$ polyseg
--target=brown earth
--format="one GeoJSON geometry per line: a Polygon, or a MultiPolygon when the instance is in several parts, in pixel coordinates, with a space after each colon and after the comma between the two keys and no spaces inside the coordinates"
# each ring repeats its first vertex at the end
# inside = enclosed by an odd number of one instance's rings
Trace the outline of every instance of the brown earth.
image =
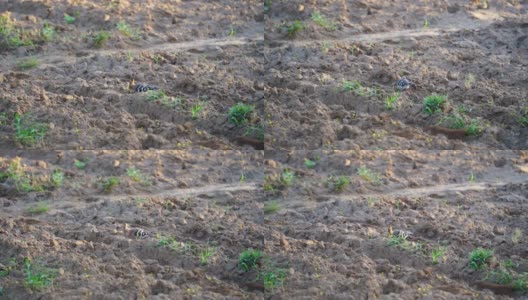
{"type": "Polygon", "coordinates": [[[482,1],[468,1],[448,0],[422,1],[407,0],[399,1],[297,1],[273,1],[266,15],[265,42],[265,77],[270,86],[266,107],[267,124],[266,149],[477,149],[528,149],[528,135],[527,121],[528,111],[527,67],[528,63],[528,1],[490,1],[486,9],[482,1]],[[464,130],[471,124],[478,126],[477,134],[467,136],[462,140],[451,140],[443,134],[436,135],[424,129],[434,124],[445,127],[455,126],[447,117],[460,117],[465,123],[464,130]],[[430,116],[424,113],[424,98],[434,93],[446,95],[449,101],[442,112],[430,116]],[[401,94],[390,111],[386,107],[386,99],[395,92],[394,82],[404,76],[415,84],[401,94]],[[302,22],[302,28],[294,35],[288,36],[288,28],[296,20],[302,22]],[[349,91],[344,91],[343,84],[345,80],[362,86],[349,91]],[[318,12],[327,19],[319,26],[311,17],[318,12]]]}
{"type": "Polygon", "coordinates": [[[520,233],[523,237],[528,230],[526,198],[528,194],[528,152],[406,151],[269,151],[265,153],[267,169],[267,199],[279,204],[278,211],[265,214],[264,223],[272,229],[265,241],[265,253],[272,253],[278,266],[288,271],[284,288],[275,290],[272,299],[495,299],[526,298],[526,292],[515,291],[510,284],[499,284],[485,275],[498,270],[498,264],[511,259],[514,273],[528,276],[528,245],[525,238],[518,239],[520,233]],[[476,271],[468,266],[470,252],[479,246],[494,251],[489,268],[476,271]],[[408,230],[411,234],[404,244],[390,245],[390,229],[394,232],[408,230]],[[286,169],[295,173],[295,179],[288,187],[276,181],[286,169]],[[445,247],[445,251],[436,265],[432,262],[431,251],[438,247],[445,247]],[[347,177],[350,183],[337,192],[335,182],[341,176],[347,177]],[[364,177],[357,175],[361,167],[368,168],[373,175],[364,177]],[[305,158],[317,163],[313,169],[308,169],[305,164],[305,158]]]}
{"type": "Polygon", "coordinates": [[[53,0],[31,1],[10,1],[0,2],[0,12],[17,28],[34,40],[33,46],[5,47],[0,52],[0,103],[1,119],[0,141],[3,148],[76,149],[181,149],[196,148],[231,149],[252,148],[236,142],[236,136],[262,137],[263,131],[260,119],[264,106],[263,63],[262,48],[263,14],[256,0],[188,1],[148,1],[139,3],[135,1],[67,1],[53,0]],[[43,141],[26,145],[15,142],[14,113],[25,114],[35,122],[44,124],[48,129],[43,141]],[[228,119],[228,108],[239,102],[255,106],[255,112],[246,125],[234,126],[228,119]],[[151,100],[143,93],[134,93],[128,85],[132,81],[156,86],[166,93],[166,100],[151,100]],[[92,38],[101,31],[107,31],[111,36],[100,48],[96,48],[92,38]],[[28,70],[21,69],[18,64],[29,58],[36,58],[40,65],[28,70]],[[44,41],[40,33],[45,26],[53,27],[56,33],[52,39],[44,41]],[[201,103],[204,109],[196,118],[192,118],[191,109],[201,103]],[[67,24],[64,18],[65,13],[77,18],[74,24],[67,24]],[[116,26],[125,20],[129,30],[122,32],[116,26]]]}
{"type": "MultiPolygon", "coordinates": [[[[18,152],[23,171],[31,175],[33,185],[43,184],[44,192],[18,192],[11,178],[0,185],[0,271],[9,271],[0,280],[0,298],[11,299],[263,299],[263,293],[252,286],[258,281],[256,271],[244,272],[238,266],[238,257],[245,249],[263,249],[262,193],[257,186],[262,180],[263,152],[248,152],[116,151],[58,151],[54,152],[18,152]],[[54,270],[56,277],[53,286],[45,289],[32,289],[24,285],[24,260],[28,258],[36,265],[54,270]],[[161,235],[146,239],[137,239],[125,236],[122,229],[125,224],[161,235]],[[65,173],[64,184],[54,189],[47,185],[54,169],[65,173]],[[109,192],[102,191],[101,182],[114,175],[121,182],[109,192]],[[136,167],[150,183],[137,182],[127,175],[127,168],[136,167]],[[42,214],[29,213],[28,209],[41,202],[47,203],[49,210],[42,214]],[[202,264],[198,255],[208,247],[215,249],[207,264],[202,264]],[[176,239],[176,248],[160,245],[160,236],[176,239]],[[82,171],[74,166],[75,159],[87,163],[82,171]]],[[[0,158],[1,172],[5,172],[16,158],[13,154],[0,158]]]]}

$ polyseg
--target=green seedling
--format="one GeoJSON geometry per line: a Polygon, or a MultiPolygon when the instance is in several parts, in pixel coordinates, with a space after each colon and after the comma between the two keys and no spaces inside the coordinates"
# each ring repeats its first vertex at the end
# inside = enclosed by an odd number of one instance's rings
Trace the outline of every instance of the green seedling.
{"type": "Polygon", "coordinates": [[[53,186],[57,188],[61,186],[62,186],[64,179],[64,173],[59,170],[54,170],[51,176],[50,181],[53,186]]]}
{"type": "Polygon", "coordinates": [[[528,272],[525,272],[524,274],[515,279],[513,283],[513,287],[515,291],[526,292],[528,292],[528,272]]]}
{"type": "Polygon", "coordinates": [[[281,173],[280,178],[280,182],[285,186],[291,186],[293,183],[295,179],[295,173],[292,171],[288,169],[286,169],[281,173]]]}
{"type": "Polygon", "coordinates": [[[314,167],[318,164],[316,162],[306,158],[305,157],[304,164],[307,167],[305,168],[311,169],[316,168],[314,167]]]}
{"type": "Polygon", "coordinates": [[[250,126],[245,129],[244,135],[252,137],[260,141],[263,141],[265,136],[265,132],[263,126],[261,125],[253,125],[255,126],[250,126]]]}
{"type": "Polygon", "coordinates": [[[437,246],[432,249],[431,250],[431,254],[430,254],[432,261],[433,264],[437,264],[439,263],[439,259],[443,256],[446,251],[447,247],[445,246],[437,246]]]}
{"type": "Polygon", "coordinates": [[[152,180],[147,176],[141,173],[141,171],[134,167],[128,167],[126,171],[127,174],[133,181],[138,182],[145,186],[148,186],[152,184],[152,180]]]}
{"type": "Polygon", "coordinates": [[[37,192],[45,190],[41,185],[37,184],[32,176],[25,171],[22,163],[20,157],[17,157],[10,162],[7,172],[2,176],[12,181],[15,185],[16,190],[20,192],[31,192],[35,191],[37,192]]]}
{"type": "Polygon", "coordinates": [[[474,176],[473,172],[471,172],[469,177],[469,181],[470,183],[474,183],[475,181],[475,174],[474,176]]]}
{"type": "Polygon", "coordinates": [[[520,228],[515,228],[511,238],[513,244],[517,244],[522,240],[523,234],[520,228]]]}
{"type": "Polygon", "coordinates": [[[476,79],[474,75],[470,73],[466,76],[465,82],[464,80],[464,85],[466,89],[470,89],[473,85],[476,79]]]}
{"type": "Polygon", "coordinates": [[[287,36],[290,38],[294,38],[303,28],[303,24],[298,20],[296,20],[288,26],[287,27],[287,36]]]}
{"type": "Polygon", "coordinates": [[[14,140],[18,142],[24,146],[32,146],[38,143],[42,143],[45,135],[47,131],[47,125],[41,123],[35,122],[33,118],[28,114],[22,115],[22,116],[17,113],[15,116],[14,124],[15,132],[14,140]]]}
{"type": "Polygon", "coordinates": [[[265,0],[264,3],[264,12],[266,13],[270,11],[272,3],[272,0],[265,0]]]}
{"type": "Polygon", "coordinates": [[[37,264],[33,264],[30,260],[26,258],[24,262],[24,273],[25,277],[24,282],[25,285],[32,289],[39,290],[49,287],[52,287],[54,280],[56,276],[55,271],[41,266],[37,264]]]}
{"type": "Polygon", "coordinates": [[[64,13],[64,19],[67,24],[72,24],[76,22],[76,17],[74,16],[72,16],[66,13],[64,13]]]}
{"type": "Polygon", "coordinates": [[[229,35],[230,37],[234,37],[235,35],[235,31],[232,25],[230,25],[230,30],[229,35]]]}
{"type": "Polygon", "coordinates": [[[113,176],[111,176],[102,182],[102,185],[103,191],[108,193],[113,191],[117,186],[120,182],[120,181],[117,177],[113,176]]]}
{"type": "Polygon", "coordinates": [[[487,249],[481,248],[477,248],[470,253],[469,258],[469,266],[475,270],[479,270],[488,265],[489,262],[493,256],[493,251],[487,249]]]}
{"type": "Polygon", "coordinates": [[[425,18],[424,21],[423,28],[425,29],[429,28],[429,22],[427,18],[425,18]]]}
{"type": "Polygon", "coordinates": [[[118,30],[119,31],[124,35],[134,40],[138,40],[141,39],[141,35],[139,30],[135,28],[132,28],[125,20],[118,22],[116,26],[118,30]]]}
{"type": "Polygon", "coordinates": [[[331,184],[332,190],[335,192],[339,193],[344,191],[349,184],[350,186],[350,180],[348,177],[344,176],[340,176],[336,178],[332,177],[330,177],[329,181],[331,184]]]}
{"type": "Polygon", "coordinates": [[[264,203],[264,212],[265,214],[269,214],[277,212],[279,209],[280,211],[280,206],[278,202],[276,201],[268,201],[264,203]]]}
{"type": "Polygon", "coordinates": [[[435,94],[434,94],[427,96],[424,100],[424,112],[429,115],[433,115],[434,114],[442,111],[442,107],[447,101],[447,96],[443,95],[435,94]]]}
{"type": "Polygon", "coordinates": [[[366,167],[359,167],[357,173],[361,178],[370,183],[378,185],[381,184],[381,176],[380,174],[373,171],[366,167]]]}
{"type": "Polygon", "coordinates": [[[406,245],[408,243],[407,239],[408,237],[405,233],[401,232],[398,234],[391,234],[393,235],[389,236],[389,240],[387,244],[389,246],[402,246],[403,248],[407,248],[406,245]]]}
{"type": "Polygon", "coordinates": [[[200,103],[193,105],[191,108],[191,118],[196,120],[197,119],[198,119],[200,115],[204,110],[204,105],[201,103],[200,103]]]}
{"type": "Polygon", "coordinates": [[[39,202],[27,208],[27,213],[33,215],[45,213],[49,211],[49,207],[47,203],[45,202],[39,202]]]}
{"type": "Polygon", "coordinates": [[[259,250],[258,250],[249,249],[242,252],[239,258],[239,264],[238,264],[241,269],[247,272],[251,270],[256,267],[259,262],[263,257],[263,252],[259,250]]]}
{"type": "Polygon", "coordinates": [[[52,26],[46,23],[45,23],[43,28],[41,31],[41,35],[44,40],[44,41],[48,42],[53,40],[56,34],[55,28],[52,26]]]}
{"type": "Polygon", "coordinates": [[[385,101],[385,106],[388,111],[393,110],[396,103],[400,96],[400,94],[401,93],[397,92],[386,96],[385,101]]]}
{"type": "Polygon", "coordinates": [[[311,16],[311,18],[315,23],[329,31],[334,31],[336,30],[336,26],[333,20],[329,19],[323,15],[319,12],[313,12],[311,16]]]}
{"type": "Polygon", "coordinates": [[[281,288],[283,287],[286,276],[286,270],[277,268],[267,268],[267,269],[259,273],[258,277],[257,275],[257,280],[261,280],[262,279],[264,283],[265,290],[269,291],[273,291],[277,288],[281,288]]]}
{"type": "Polygon", "coordinates": [[[232,124],[239,126],[246,123],[250,121],[251,115],[256,107],[249,105],[241,103],[238,103],[230,108],[229,111],[229,118],[232,124]]]}
{"type": "Polygon", "coordinates": [[[2,15],[0,18],[0,48],[7,48],[7,49],[20,47],[23,46],[29,46],[33,45],[33,41],[27,37],[27,34],[21,30],[15,27],[14,23],[7,15],[2,15]]]}
{"type": "Polygon", "coordinates": [[[166,97],[166,93],[162,90],[148,90],[146,94],[147,98],[149,101],[153,101],[162,99],[166,97]]]}
{"type": "Polygon", "coordinates": [[[75,159],[74,161],[74,165],[77,169],[82,170],[84,170],[86,166],[86,162],[85,162],[75,159]]]}
{"type": "Polygon", "coordinates": [[[514,276],[513,271],[502,265],[500,265],[498,269],[488,271],[485,276],[484,279],[485,281],[489,281],[502,285],[508,285],[512,283],[514,279],[514,276]]]}
{"type": "Polygon", "coordinates": [[[39,62],[37,58],[31,57],[32,58],[25,59],[17,63],[17,67],[22,70],[28,70],[38,66],[39,64],[39,62]]]}
{"type": "Polygon", "coordinates": [[[101,48],[106,42],[110,37],[110,35],[108,32],[104,31],[100,31],[92,37],[93,46],[96,48],[101,48]]]}
{"type": "Polygon", "coordinates": [[[217,249],[216,247],[208,246],[207,246],[202,249],[201,249],[199,253],[200,261],[201,265],[207,265],[210,259],[215,253],[217,249]]]}

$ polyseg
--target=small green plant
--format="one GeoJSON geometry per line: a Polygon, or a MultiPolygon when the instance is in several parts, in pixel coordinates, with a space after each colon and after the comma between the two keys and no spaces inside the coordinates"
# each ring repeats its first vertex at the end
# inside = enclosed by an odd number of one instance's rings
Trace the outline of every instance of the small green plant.
{"type": "Polygon", "coordinates": [[[108,32],[104,31],[100,31],[92,37],[93,46],[96,48],[101,48],[106,42],[110,37],[110,35],[108,32]]]}
{"type": "Polygon", "coordinates": [[[26,70],[31,69],[38,66],[39,64],[39,62],[37,58],[32,57],[30,58],[24,59],[17,63],[17,67],[22,70],[26,70]]]}
{"type": "Polygon", "coordinates": [[[67,24],[72,24],[76,22],[76,17],[74,16],[72,16],[66,13],[64,13],[64,19],[67,24]]]}
{"type": "Polygon", "coordinates": [[[37,191],[43,191],[44,189],[41,184],[37,184],[35,178],[26,172],[24,166],[21,161],[20,157],[17,157],[10,162],[7,172],[3,177],[12,181],[14,184],[17,191],[28,192],[37,191]]]}
{"type": "Polygon", "coordinates": [[[389,239],[387,245],[390,246],[400,246],[403,248],[408,248],[407,245],[408,241],[407,240],[408,236],[404,232],[400,232],[397,234],[391,234],[389,237],[389,239]]]}
{"type": "Polygon", "coordinates": [[[435,94],[434,94],[427,96],[424,100],[424,110],[426,114],[431,115],[442,111],[442,107],[447,100],[447,96],[443,95],[435,94]]]}
{"type": "Polygon", "coordinates": [[[264,3],[264,13],[266,13],[270,11],[272,3],[272,0],[265,0],[264,3]]]}
{"type": "Polygon", "coordinates": [[[366,167],[359,167],[357,173],[361,178],[370,183],[378,185],[381,184],[381,176],[380,174],[373,171],[366,167]]]}
{"type": "Polygon", "coordinates": [[[350,180],[348,177],[344,176],[341,176],[337,177],[330,177],[329,181],[331,185],[333,191],[339,193],[344,191],[349,184],[350,186],[350,180]]]}
{"type": "Polygon", "coordinates": [[[202,103],[197,103],[191,107],[191,118],[196,120],[196,118],[197,120],[202,112],[203,112],[204,108],[204,104],[202,103]]]}
{"type": "Polygon", "coordinates": [[[499,284],[504,285],[508,285],[512,283],[514,279],[514,275],[512,271],[508,268],[504,266],[501,264],[497,269],[488,271],[485,276],[484,280],[493,282],[499,284]]]}
{"type": "Polygon", "coordinates": [[[511,238],[513,244],[517,244],[522,240],[523,234],[520,228],[515,228],[511,238]]]}
{"type": "Polygon", "coordinates": [[[246,272],[251,270],[256,267],[258,263],[263,257],[263,252],[259,250],[258,250],[249,249],[242,252],[239,258],[239,267],[246,272]]]}
{"type": "Polygon", "coordinates": [[[199,251],[199,253],[200,261],[201,265],[207,265],[210,259],[215,253],[217,249],[216,247],[211,246],[207,245],[199,251]]]}
{"type": "Polygon", "coordinates": [[[237,103],[236,105],[232,106],[229,110],[229,118],[231,122],[232,123],[237,126],[239,126],[246,123],[250,121],[251,115],[255,108],[254,106],[249,105],[241,103],[237,103]]]}
{"type": "Polygon", "coordinates": [[[268,201],[264,203],[264,212],[265,214],[269,214],[277,212],[280,208],[280,206],[278,202],[276,201],[268,201]]]}
{"type": "Polygon", "coordinates": [[[49,207],[47,203],[48,202],[39,202],[27,208],[27,213],[33,215],[45,213],[49,211],[49,207]]]}
{"type": "Polygon", "coordinates": [[[493,251],[487,249],[481,248],[477,248],[470,253],[469,258],[469,266],[475,270],[479,270],[486,266],[489,262],[491,259],[493,255],[493,251]]]}
{"type": "Polygon", "coordinates": [[[80,170],[84,170],[86,166],[86,162],[85,161],[81,161],[76,159],[74,161],[74,165],[76,168],[80,170]]]}
{"type": "Polygon", "coordinates": [[[235,31],[232,24],[231,26],[230,24],[230,30],[229,35],[230,37],[234,37],[235,35],[235,31]]]}
{"type": "Polygon", "coordinates": [[[439,263],[439,259],[443,256],[447,248],[446,246],[437,246],[432,249],[431,250],[431,254],[430,254],[432,261],[433,264],[437,264],[439,263]]]}
{"type": "Polygon", "coordinates": [[[257,275],[257,280],[263,280],[265,290],[269,291],[273,291],[277,288],[281,288],[283,287],[286,276],[286,270],[278,268],[274,268],[268,267],[266,269],[259,273],[258,277],[257,275]]]}
{"type": "Polygon", "coordinates": [[[7,48],[7,49],[20,47],[23,46],[29,46],[33,45],[32,40],[28,38],[26,33],[15,26],[13,21],[6,15],[0,15],[0,48],[7,48]]]}
{"type": "Polygon", "coordinates": [[[295,20],[295,21],[288,26],[287,25],[286,32],[287,30],[287,35],[289,38],[293,38],[294,37],[302,30],[304,26],[303,25],[299,20],[295,20]]]}
{"type": "Polygon", "coordinates": [[[48,42],[53,40],[56,34],[55,28],[47,23],[45,23],[43,28],[41,31],[41,35],[44,41],[48,42]]]}
{"type": "Polygon", "coordinates": [[[479,120],[471,120],[470,124],[467,125],[466,130],[466,135],[471,136],[477,136],[481,134],[483,130],[479,120]]]}
{"type": "Polygon", "coordinates": [[[38,143],[42,143],[45,135],[47,131],[47,125],[40,123],[36,122],[31,115],[27,114],[21,116],[17,113],[15,116],[14,124],[15,132],[14,140],[18,142],[24,146],[32,146],[38,143]]]}
{"type": "Polygon", "coordinates": [[[118,22],[116,26],[118,30],[119,31],[124,35],[134,40],[138,40],[141,39],[141,35],[139,30],[135,28],[132,28],[125,20],[118,22]]]}
{"type": "Polygon", "coordinates": [[[104,192],[112,192],[117,186],[120,182],[120,181],[117,177],[113,176],[111,176],[104,180],[102,182],[102,187],[104,192]]]}
{"type": "Polygon", "coordinates": [[[61,186],[62,186],[64,179],[64,173],[57,169],[53,171],[53,172],[50,179],[52,185],[57,188],[61,186]]]}
{"type": "Polygon", "coordinates": [[[466,89],[470,89],[473,85],[475,81],[476,78],[475,77],[473,74],[469,73],[466,77],[464,84],[464,85],[466,89]]]}
{"type": "Polygon", "coordinates": [[[136,168],[132,166],[132,167],[127,168],[126,172],[127,174],[133,181],[141,183],[143,185],[147,186],[152,184],[152,180],[147,176],[141,173],[141,171],[136,168]]]}
{"type": "Polygon", "coordinates": [[[429,22],[427,18],[425,18],[424,21],[423,28],[425,29],[429,28],[429,22]]]}
{"type": "Polygon", "coordinates": [[[515,291],[528,292],[528,272],[523,273],[525,274],[519,276],[518,278],[514,280],[513,285],[513,287],[515,291]]]}
{"type": "Polygon", "coordinates": [[[316,162],[306,158],[305,157],[304,164],[307,167],[305,168],[311,169],[316,168],[314,167],[318,164],[316,162]]]}
{"type": "Polygon", "coordinates": [[[336,26],[333,20],[329,19],[323,15],[319,12],[313,12],[311,16],[311,18],[315,23],[329,31],[334,31],[336,30],[336,26]]]}
{"type": "Polygon", "coordinates": [[[288,169],[286,169],[281,173],[280,177],[280,181],[283,185],[287,186],[291,186],[293,183],[295,179],[295,173],[292,171],[288,169]]]}
{"type": "Polygon", "coordinates": [[[354,91],[356,94],[360,95],[364,94],[363,93],[364,88],[360,82],[356,81],[351,81],[343,80],[342,85],[342,91],[346,92],[350,91],[354,91]]]}
{"type": "Polygon", "coordinates": [[[24,262],[24,269],[25,277],[24,284],[32,289],[38,290],[49,287],[52,287],[56,275],[54,270],[49,269],[45,268],[38,264],[33,264],[30,260],[26,258],[24,262]]]}
{"type": "Polygon", "coordinates": [[[153,101],[162,99],[166,97],[166,93],[162,90],[148,90],[146,94],[148,100],[153,101]]]}
{"type": "Polygon", "coordinates": [[[400,96],[400,92],[396,92],[386,96],[385,101],[385,106],[388,111],[393,110],[394,108],[395,103],[396,103],[400,96]]]}
{"type": "Polygon", "coordinates": [[[469,177],[469,181],[470,183],[474,183],[475,181],[475,174],[474,176],[473,172],[471,172],[469,177]]]}
{"type": "Polygon", "coordinates": [[[265,136],[265,132],[263,126],[259,124],[258,125],[250,126],[246,128],[244,134],[245,136],[249,136],[261,141],[263,141],[265,136]]]}

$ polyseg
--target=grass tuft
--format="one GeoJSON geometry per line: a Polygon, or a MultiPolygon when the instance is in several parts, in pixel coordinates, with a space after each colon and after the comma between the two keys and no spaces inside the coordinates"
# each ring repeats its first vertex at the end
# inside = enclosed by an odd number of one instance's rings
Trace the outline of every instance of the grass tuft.
{"type": "Polygon", "coordinates": [[[17,67],[22,70],[28,70],[38,66],[40,64],[37,58],[32,57],[30,58],[24,59],[17,63],[17,67]]]}
{"type": "Polygon", "coordinates": [[[238,103],[230,108],[229,111],[229,118],[231,122],[232,123],[237,126],[239,126],[246,123],[250,121],[251,115],[255,108],[254,106],[241,103],[238,103]]]}
{"type": "Polygon", "coordinates": [[[263,252],[259,250],[258,250],[249,249],[242,252],[239,258],[239,267],[246,272],[251,270],[256,267],[258,263],[263,257],[263,252]]]}
{"type": "Polygon", "coordinates": [[[493,251],[487,249],[481,248],[477,248],[470,253],[469,258],[469,266],[475,270],[479,270],[488,265],[489,262],[493,256],[493,251]]]}
{"type": "Polygon", "coordinates": [[[424,100],[424,112],[429,115],[432,115],[441,112],[442,110],[443,105],[447,102],[447,96],[443,95],[435,94],[434,94],[427,96],[424,100]]]}

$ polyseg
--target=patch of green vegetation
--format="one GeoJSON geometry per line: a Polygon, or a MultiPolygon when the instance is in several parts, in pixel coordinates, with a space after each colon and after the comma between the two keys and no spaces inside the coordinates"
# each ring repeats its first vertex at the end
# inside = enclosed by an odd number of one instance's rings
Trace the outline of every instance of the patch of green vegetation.
{"type": "Polygon", "coordinates": [[[250,126],[245,129],[244,135],[247,136],[254,138],[263,142],[265,135],[264,127],[262,125],[258,124],[259,125],[250,126]]]}
{"type": "Polygon", "coordinates": [[[429,22],[427,18],[425,18],[424,21],[423,28],[425,29],[429,28],[429,22]]]}
{"type": "Polygon", "coordinates": [[[396,103],[400,96],[400,92],[396,92],[386,96],[385,101],[385,106],[388,111],[393,110],[396,103]]]}
{"type": "Polygon", "coordinates": [[[77,169],[81,170],[84,170],[86,166],[86,161],[82,161],[75,159],[74,161],[74,165],[77,169]]]}
{"type": "Polygon", "coordinates": [[[366,167],[359,167],[357,171],[357,176],[358,174],[361,178],[370,183],[378,185],[381,184],[381,175],[378,173],[373,171],[366,167]]]}
{"type": "Polygon", "coordinates": [[[105,31],[101,31],[96,34],[92,36],[92,42],[94,47],[97,48],[101,48],[106,42],[110,37],[110,33],[109,33],[105,31]]]}
{"type": "Polygon", "coordinates": [[[131,38],[133,40],[137,40],[141,39],[141,35],[139,30],[136,28],[131,27],[125,20],[118,22],[116,26],[119,32],[120,32],[127,37],[131,38]]]}
{"type": "Polygon", "coordinates": [[[151,101],[159,100],[164,98],[166,97],[166,93],[162,90],[148,90],[146,93],[147,99],[151,101]]]}
{"type": "Polygon", "coordinates": [[[334,31],[336,30],[336,26],[334,21],[328,18],[319,12],[313,12],[311,16],[312,21],[313,21],[320,26],[330,31],[334,31]]]}
{"type": "Polygon", "coordinates": [[[199,252],[200,261],[201,265],[207,265],[210,259],[215,253],[217,249],[216,247],[207,245],[208,246],[203,247],[199,252]]]}
{"type": "Polygon", "coordinates": [[[278,288],[282,288],[287,274],[285,269],[277,268],[268,266],[261,272],[257,275],[257,280],[263,280],[265,289],[267,291],[272,291],[278,288]]]}
{"type": "Polygon", "coordinates": [[[37,192],[45,190],[42,185],[37,183],[37,180],[31,175],[26,172],[24,166],[21,161],[21,157],[17,157],[11,161],[9,165],[8,169],[4,176],[7,180],[11,180],[14,184],[17,191],[22,192],[31,192],[35,191],[37,192]]]}
{"type": "Polygon", "coordinates": [[[278,202],[276,201],[268,201],[264,203],[264,212],[265,214],[269,214],[277,212],[280,208],[280,206],[278,202]]]}
{"type": "Polygon", "coordinates": [[[191,118],[195,120],[199,118],[200,114],[201,115],[205,108],[203,103],[199,103],[192,105],[191,110],[191,118]]]}
{"type": "Polygon", "coordinates": [[[299,20],[295,20],[295,21],[286,27],[287,35],[288,36],[286,37],[293,38],[304,28],[303,24],[299,20]]]}
{"type": "Polygon", "coordinates": [[[424,112],[429,115],[433,115],[434,114],[442,111],[443,104],[447,102],[447,96],[443,95],[435,94],[433,94],[426,97],[425,96],[424,103],[424,112]]]}
{"type": "Polygon", "coordinates": [[[403,248],[408,248],[405,246],[408,242],[407,240],[408,236],[405,233],[401,232],[398,234],[393,234],[389,236],[389,239],[387,245],[390,246],[403,246],[403,248]]]}
{"type": "Polygon", "coordinates": [[[230,24],[230,30],[229,35],[230,37],[234,37],[235,35],[235,31],[232,24],[231,26],[230,24]]]}
{"type": "Polygon", "coordinates": [[[288,169],[286,169],[281,173],[280,178],[280,182],[285,186],[291,186],[293,183],[295,179],[295,173],[292,171],[288,169]]]}
{"type": "Polygon", "coordinates": [[[305,164],[306,168],[311,169],[316,168],[314,167],[318,164],[316,162],[306,158],[304,160],[304,166],[305,164]]]}
{"type": "Polygon", "coordinates": [[[241,269],[247,272],[251,270],[256,267],[258,263],[263,257],[263,252],[259,250],[248,249],[248,250],[243,251],[240,255],[238,264],[241,269]]]}
{"type": "Polygon", "coordinates": [[[445,246],[437,246],[432,249],[431,250],[431,254],[430,254],[432,261],[433,264],[437,264],[439,263],[439,259],[443,256],[446,251],[447,247],[445,246]]]}
{"type": "Polygon", "coordinates": [[[336,177],[332,176],[328,179],[328,183],[330,184],[332,190],[335,192],[339,193],[344,191],[350,184],[350,179],[346,176],[342,176],[336,177]]]}
{"type": "Polygon", "coordinates": [[[62,186],[64,179],[64,173],[61,171],[56,169],[53,172],[50,179],[51,184],[56,188],[62,186]]]}
{"type": "Polygon", "coordinates": [[[229,109],[229,119],[234,125],[239,126],[246,123],[250,121],[250,119],[251,115],[255,108],[254,106],[241,103],[237,103],[229,109]]]}
{"type": "Polygon", "coordinates": [[[272,0],[265,0],[264,3],[264,13],[266,13],[270,11],[272,3],[272,0]]]}
{"type": "Polygon", "coordinates": [[[37,58],[33,57],[25,59],[24,59],[17,63],[17,67],[22,70],[28,70],[33,68],[39,65],[39,62],[37,58]]]}
{"type": "Polygon", "coordinates": [[[513,244],[517,244],[522,240],[523,234],[520,228],[515,228],[511,238],[513,244]]]}
{"type": "MultiPolygon", "coordinates": [[[[64,19],[67,24],[72,24],[76,22],[76,17],[74,13],[74,16],[72,16],[66,13],[64,13],[64,19]]],[[[77,14],[78,16],[78,13],[77,14]]]]}
{"type": "Polygon", "coordinates": [[[519,276],[518,278],[514,280],[513,285],[514,290],[522,292],[528,292],[528,272],[523,273],[525,274],[519,276]]]}
{"type": "Polygon", "coordinates": [[[375,88],[364,87],[360,82],[356,81],[351,81],[343,80],[342,85],[341,91],[346,92],[353,91],[356,95],[361,96],[374,96],[378,94],[378,90],[375,88]]]}
{"type": "Polygon", "coordinates": [[[443,116],[438,123],[439,124],[445,127],[455,129],[466,129],[466,135],[471,136],[477,136],[481,134],[483,130],[480,121],[476,119],[470,119],[467,117],[456,112],[452,113],[453,114],[443,116]]]}
{"type": "Polygon", "coordinates": [[[128,168],[127,168],[126,172],[127,174],[133,181],[138,182],[145,186],[148,186],[152,184],[152,180],[149,176],[142,174],[140,170],[139,170],[133,166],[128,168]]]}
{"type": "Polygon", "coordinates": [[[7,49],[20,47],[23,46],[29,46],[33,45],[33,42],[28,36],[25,32],[20,29],[16,28],[13,21],[9,17],[9,15],[0,15],[0,48],[7,48],[7,49]]]}
{"type": "Polygon", "coordinates": [[[470,89],[473,85],[475,81],[476,78],[475,77],[473,74],[469,73],[466,77],[465,82],[464,80],[464,85],[466,89],[470,89]]]}
{"type": "Polygon", "coordinates": [[[111,176],[102,181],[102,187],[103,191],[108,193],[113,191],[117,186],[120,182],[119,178],[118,178],[114,176],[111,176]]]}
{"type": "Polygon", "coordinates": [[[518,119],[518,123],[519,123],[521,127],[528,127],[528,106],[526,106],[521,109],[520,117],[518,119]]]}
{"type": "Polygon", "coordinates": [[[56,34],[55,28],[47,23],[45,23],[44,26],[41,31],[41,35],[44,41],[48,42],[53,40],[56,34]]]}
{"type": "Polygon", "coordinates": [[[469,266],[475,270],[479,270],[488,265],[489,262],[493,256],[493,251],[491,250],[486,249],[482,248],[477,248],[470,253],[469,258],[469,266]]]}
{"type": "Polygon", "coordinates": [[[56,271],[42,266],[39,264],[33,264],[30,260],[26,258],[24,262],[24,271],[25,277],[24,284],[28,287],[35,290],[40,290],[44,288],[51,287],[53,286],[54,280],[56,276],[56,271]]]}
{"type": "Polygon", "coordinates": [[[497,269],[493,270],[489,270],[486,274],[484,278],[484,280],[493,282],[499,284],[504,285],[508,285],[512,283],[514,279],[514,275],[512,270],[502,265],[500,265],[497,269]]]}
{"type": "Polygon", "coordinates": [[[46,133],[48,128],[46,124],[40,123],[35,121],[33,117],[29,114],[19,115],[18,112],[15,116],[14,125],[15,131],[15,135],[14,137],[15,141],[25,146],[32,146],[38,143],[42,143],[44,141],[44,137],[46,133]]]}
{"type": "Polygon", "coordinates": [[[49,211],[49,206],[47,202],[39,202],[27,208],[27,213],[33,215],[45,213],[49,211]]]}

